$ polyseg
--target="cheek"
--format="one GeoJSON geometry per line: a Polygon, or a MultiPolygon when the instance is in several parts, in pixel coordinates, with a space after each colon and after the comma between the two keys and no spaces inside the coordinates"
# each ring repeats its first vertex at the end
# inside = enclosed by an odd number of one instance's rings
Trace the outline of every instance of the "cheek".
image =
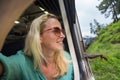
{"type": "Polygon", "coordinates": [[[42,36],[41,40],[41,44],[51,45],[52,44],[56,43],[56,37],[53,35],[45,35],[43,36],[42,36]]]}

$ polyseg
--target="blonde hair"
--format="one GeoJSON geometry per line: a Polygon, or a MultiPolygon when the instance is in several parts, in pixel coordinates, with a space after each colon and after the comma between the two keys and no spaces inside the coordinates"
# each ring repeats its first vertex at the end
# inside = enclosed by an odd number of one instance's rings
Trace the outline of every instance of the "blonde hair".
{"type": "MultiPolygon", "coordinates": [[[[34,61],[34,67],[35,69],[40,67],[41,64],[42,66],[42,61],[46,61],[46,60],[43,54],[42,53],[42,48],[40,42],[40,33],[44,30],[45,24],[46,21],[51,18],[54,18],[58,20],[58,19],[55,15],[51,14],[43,14],[43,15],[39,17],[34,20],[33,21],[30,27],[30,29],[26,38],[24,51],[26,55],[31,56],[29,57],[33,57],[34,61]]],[[[54,59],[55,57],[55,62],[57,66],[57,73],[52,77],[55,77],[56,78],[61,76],[65,74],[66,72],[67,74],[68,66],[69,63],[67,62],[69,61],[66,57],[64,53],[65,53],[63,49],[62,51],[56,53],[54,59]]]]}

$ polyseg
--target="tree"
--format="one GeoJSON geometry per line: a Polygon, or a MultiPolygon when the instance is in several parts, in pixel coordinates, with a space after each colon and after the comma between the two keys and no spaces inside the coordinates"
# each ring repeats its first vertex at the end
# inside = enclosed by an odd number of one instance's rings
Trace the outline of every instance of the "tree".
{"type": "Polygon", "coordinates": [[[105,24],[100,24],[95,18],[94,20],[94,24],[90,23],[90,33],[92,33],[98,35],[99,35],[99,31],[106,26],[103,25],[105,24]]]}
{"type": "Polygon", "coordinates": [[[95,7],[97,7],[99,11],[101,11],[102,14],[105,14],[106,19],[107,18],[111,15],[112,15],[112,18],[114,22],[118,21],[119,20],[118,16],[120,13],[120,0],[104,0],[97,6],[95,7]]]}

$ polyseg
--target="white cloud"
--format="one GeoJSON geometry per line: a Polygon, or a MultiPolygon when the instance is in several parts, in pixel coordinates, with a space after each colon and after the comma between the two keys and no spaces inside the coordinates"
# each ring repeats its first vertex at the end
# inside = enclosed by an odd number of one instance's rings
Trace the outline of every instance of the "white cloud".
{"type": "Polygon", "coordinates": [[[81,28],[81,29],[83,36],[87,35],[90,36],[94,36],[90,34],[90,28],[89,23],[91,23],[92,22],[93,24],[93,19],[95,19],[102,24],[105,23],[103,24],[110,23],[111,22],[110,18],[106,19],[105,19],[104,15],[101,15],[100,11],[97,11],[99,10],[95,7],[100,3],[98,0],[75,0],[77,13],[78,15],[79,20],[81,28]]]}

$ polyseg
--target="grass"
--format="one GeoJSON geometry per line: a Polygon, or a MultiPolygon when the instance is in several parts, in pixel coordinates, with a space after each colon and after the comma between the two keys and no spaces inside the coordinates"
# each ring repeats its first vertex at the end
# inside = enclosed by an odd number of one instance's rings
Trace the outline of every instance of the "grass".
{"type": "Polygon", "coordinates": [[[91,67],[92,70],[95,78],[97,80],[120,80],[120,30],[119,32],[120,28],[120,25],[117,24],[120,24],[120,21],[116,22],[118,23],[113,23],[108,26],[104,29],[102,30],[99,36],[97,36],[96,41],[95,41],[91,44],[87,50],[88,53],[95,54],[100,53],[104,55],[108,58],[108,61],[106,61],[100,58],[97,58],[89,60],[91,67]]]}

